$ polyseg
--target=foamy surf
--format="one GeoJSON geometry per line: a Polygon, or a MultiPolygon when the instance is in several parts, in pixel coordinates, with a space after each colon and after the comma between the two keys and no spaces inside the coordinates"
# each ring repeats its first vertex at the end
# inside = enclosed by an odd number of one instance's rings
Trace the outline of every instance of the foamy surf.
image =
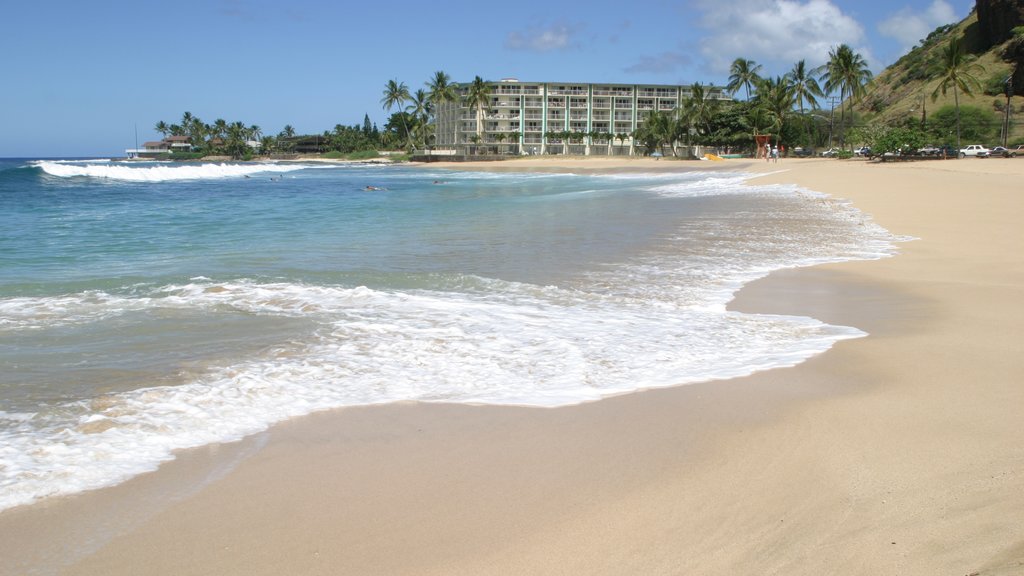
{"type": "MultiPolygon", "coordinates": [[[[482,293],[404,292],[281,283],[200,283],[165,287],[138,299],[81,295],[81,300],[99,308],[92,318],[139,311],[190,307],[204,314],[246,314],[313,317],[318,327],[302,341],[286,341],[238,363],[211,366],[181,385],[146,388],[48,407],[35,413],[0,413],[0,510],[42,498],[106,486],[154,469],[180,449],[240,439],[282,420],[325,409],[403,401],[507,404],[552,407],[581,403],[641,389],[736,377],[765,369],[794,365],[829,348],[836,341],[863,335],[859,330],[825,325],[815,320],[651,306],[647,301],[480,280],[491,288],[482,293]]],[[[66,296],[48,310],[72,309],[66,296]]]]}
{"type": "Polygon", "coordinates": [[[132,182],[162,182],[166,181],[239,178],[264,173],[284,173],[297,171],[309,167],[300,164],[252,163],[239,164],[219,163],[156,165],[147,164],[131,165],[116,163],[65,163],[53,161],[39,161],[32,163],[50,175],[64,178],[79,177],[101,178],[132,182]]]}
{"type": "Polygon", "coordinates": [[[48,165],[96,171],[86,186],[67,186],[31,167],[0,181],[0,200],[8,200],[0,223],[13,231],[9,252],[0,256],[0,363],[14,368],[0,373],[0,509],[114,484],[159,466],[181,449],[242,438],[288,418],[339,407],[406,401],[565,406],[641,389],[727,378],[795,364],[863,332],[803,318],[743,314],[726,311],[726,304],[742,284],[781,268],[890,255],[894,238],[849,205],[794,187],[745,185],[747,175],[727,173],[596,176],[452,173],[408,168],[242,165],[246,170],[306,170],[289,186],[214,175],[232,165],[74,163],[48,165]],[[161,168],[182,177],[198,169],[198,182],[150,187],[143,175],[159,176],[161,168]],[[135,170],[131,178],[104,185],[112,168],[135,170]],[[367,184],[388,187],[388,194],[362,194],[367,184]]]}

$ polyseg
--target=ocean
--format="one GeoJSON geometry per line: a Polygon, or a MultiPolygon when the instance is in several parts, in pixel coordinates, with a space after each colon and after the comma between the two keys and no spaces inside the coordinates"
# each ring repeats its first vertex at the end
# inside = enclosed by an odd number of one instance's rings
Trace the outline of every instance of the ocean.
{"type": "Polygon", "coordinates": [[[97,160],[0,159],[0,510],[114,484],[158,467],[181,449],[240,439],[286,419],[330,408],[407,401],[558,407],[642,389],[730,378],[797,364],[863,331],[800,317],[729,312],[725,307],[739,287],[774,270],[829,262],[890,256],[899,240],[848,204],[796,186],[746,185],[747,174],[718,171],[611,175],[458,172],[397,165],[288,163],[266,164],[126,163],[97,160]]]}

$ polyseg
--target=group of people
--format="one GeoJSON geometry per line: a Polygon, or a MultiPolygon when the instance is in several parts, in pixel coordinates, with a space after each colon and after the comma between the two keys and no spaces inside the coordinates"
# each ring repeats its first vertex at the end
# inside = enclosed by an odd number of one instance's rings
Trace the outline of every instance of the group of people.
{"type": "Polygon", "coordinates": [[[781,153],[785,152],[784,146],[773,146],[769,143],[766,142],[764,152],[765,150],[765,156],[766,162],[777,162],[781,153]]]}

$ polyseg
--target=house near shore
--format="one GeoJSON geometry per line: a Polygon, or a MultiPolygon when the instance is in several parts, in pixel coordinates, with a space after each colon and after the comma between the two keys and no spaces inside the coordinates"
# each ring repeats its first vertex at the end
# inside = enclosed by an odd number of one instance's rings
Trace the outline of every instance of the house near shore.
{"type": "Polygon", "coordinates": [[[158,141],[151,141],[143,143],[142,148],[126,149],[126,154],[128,158],[150,158],[155,157],[173,152],[191,152],[193,148],[190,137],[186,136],[170,136],[158,141]]]}
{"type": "MultiPolygon", "coordinates": [[[[478,111],[465,101],[470,86],[467,82],[454,85],[460,100],[438,106],[435,123],[435,146],[431,154],[446,155],[502,154],[552,154],[630,156],[643,153],[633,135],[653,112],[671,112],[693,95],[693,87],[683,85],[610,84],[550,82],[522,82],[511,77],[500,81],[487,83],[490,91],[488,106],[478,111]],[[478,112],[482,124],[478,126],[478,112]]],[[[703,98],[726,101],[732,100],[724,87],[705,85],[703,98]]]]}

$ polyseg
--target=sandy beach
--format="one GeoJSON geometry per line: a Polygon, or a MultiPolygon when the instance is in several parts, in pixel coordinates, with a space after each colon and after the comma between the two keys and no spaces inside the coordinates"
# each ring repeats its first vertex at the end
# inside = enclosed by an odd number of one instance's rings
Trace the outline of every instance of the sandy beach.
{"type": "Polygon", "coordinates": [[[865,330],[870,336],[847,341],[795,368],[761,372],[750,377],[629,394],[582,405],[553,409],[481,406],[400,404],[338,410],[294,420],[241,442],[188,451],[159,470],[117,486],[0,513],[0,574],[360,574],[566,574],[788,574],[1012,575],[1024,573],[1024,252],[1024,159],[974,159],[891,164],[826,159],[704,162],[661,160],[539,158],[503,162],[429,166],[462,169],[580,171],[725,170],[762,173],[756,183],[793,183],[849,201],[896,235],[913,237],[897,257],[778,272],[743,289],[731,306],[744,311],[804,315],[865,330]]]}

